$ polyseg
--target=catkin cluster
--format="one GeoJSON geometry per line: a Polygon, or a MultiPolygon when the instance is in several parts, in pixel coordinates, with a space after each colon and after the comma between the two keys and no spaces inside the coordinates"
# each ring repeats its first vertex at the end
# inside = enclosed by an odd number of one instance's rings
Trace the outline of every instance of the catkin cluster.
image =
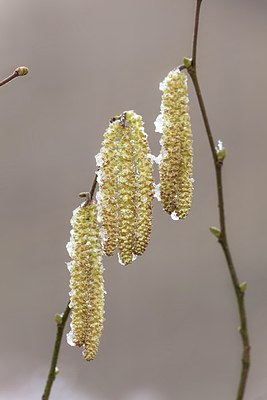
{"type": "Polygon", "coordinates": [[[68,336],[68,341],[70,345],[83,346],[83,356],[87,361],[93,360],[97,352],[103,327],[104,315],[104,281],[103,276],[102,253],[99,238],[99,230],[97,220],[97,208],[96,204],[85,202],[73,212],[73,216],[71,222],[73,228],[71,232],[71,237],[67,247],[70,256],[72,260],[67,264],[70,272],[70,300],[71,316],[72,320],[71,325],[71,330],[68,336]]]}
{"type": "Polygon", "coordinates": [[[163,91],[161,107],[161,113],[158,117],[155,123],[157,131],[163,134],[160,141],[161,147],[161,159],[159,163],[160,183],[160,195],[163,208],[167,213],[172,214],[173,219],[186,218],[191,206],[193,188],[192,169],[192,159],[193,155],[192,146],[192,137],[190,121],[188,110],[188,99],[187,76],[178,69],[170,72],[159,87],[163,91]]]}
{"type": "Polygon", "coordinates": [[[151,230],[152,216],[153,184],[151,156],[146,134],[144,130],[142,118],[132,111],[127,111],[120,117],[112,119],[108,128],[105,133],[100,152],[96,157],[99,169],[98,174],[99,191],[97,195],[99,215],[101,226],[103,249],[106,255],[112,255],[117,247],[120,262],[124,265],[131,263],[136,256],[143,253],[148,244],[151,230]]]}

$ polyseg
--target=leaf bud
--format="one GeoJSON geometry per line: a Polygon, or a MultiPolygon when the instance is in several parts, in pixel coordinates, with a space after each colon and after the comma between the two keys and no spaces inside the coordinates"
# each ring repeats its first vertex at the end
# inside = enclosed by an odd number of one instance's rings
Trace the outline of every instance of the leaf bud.
{"type": "Polygon", "coordinates": [[[23,76],[28,74],[29,70],[27,67],[23,66],[19,67],[14,71],[17,72],[18,76],[23,76]]]}
{"type": "Polygon", "coordinates": [[[247,286],[247,282],[243,281],[245,282],[243,282],[239,284],[239,288],[241,292],[241,293],[245,293],[246,290],[248,285],[247,286]]]}
{"type": "Polygon", "coordinates": [[[217,227],[213,226],[211,226],[210,229],[210,231],[215,237],[220,238],[221,232],[217,227]]]}
{"type": "Polygon", "coordinates": [[[62,324],[63,320],[63,315],[61,314],[57,314],[59,313],[55,314],[55,318],[54,316],[56,322],[58,325],[62,324]]]}
{"type": "Polygon", "coordinates": [[[192,59],[190,58],[184,57],[183,60],[183,62],[185,66],[187,69],[191,67],[192,63],[192,59]]]}

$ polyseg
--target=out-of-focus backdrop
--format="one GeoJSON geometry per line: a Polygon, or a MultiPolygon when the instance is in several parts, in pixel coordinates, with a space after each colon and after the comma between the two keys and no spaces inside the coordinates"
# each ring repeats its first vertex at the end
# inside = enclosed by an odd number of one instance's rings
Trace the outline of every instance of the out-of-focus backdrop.
{"type": "MultiPolygon", "coordinates": [[[[130,108],[142,114],[153,153],[158,155],[160,134],[154,132],[154,121],[159,112],[160,102],[159,84],[169,71],[181,63],[183,56],[190,56],[195,1],[191,0],[118,0],[110,1],[82,0],[70,1],[2,0],[0,19],[0,74],[3,78],[20,65],[28,65],[31,74],[0,88],[1,131],[0,166],[1,275],[0,284],[0,400],[35,400],[40,398],[45,382],[55,336],[54,313],[63,311],[68,297],[69,274],[64,262],[69,260],[65,247],[69,236],[71,211],[79,204],[78,193],[89,189],[94,176],[95,161],[109,118],[130,108]]],[[[192,210],[186,221],[172,221],[155,199],[153,233],[146,253],[126,269],[118,264],[117,257],[105,258],[106,320],[99,353],[94,362],[86,363],[77,349],[68,346],[64,338],[59,363],[60,370],[50,399],[105,400],[225,400],[234,398],[239,375],[241,350],[236,303],[221,249],[209,231],[209,226],[218,224],[215,179],[209,147],[195,95],[190,83],[190,105],[194,142],[194,170],[195,186],[192,210]]],[[[215,139],[221,139],[229,151],[223,169],[229,237],[240,280],[248,281],[247,306],[252,346],[252,364],[246,400],[267,400],[267,218],[266,207],[267,83],[266,74],[267,2],[263,0],[203,0],[199,41],[199,75],[215,139]]]]}

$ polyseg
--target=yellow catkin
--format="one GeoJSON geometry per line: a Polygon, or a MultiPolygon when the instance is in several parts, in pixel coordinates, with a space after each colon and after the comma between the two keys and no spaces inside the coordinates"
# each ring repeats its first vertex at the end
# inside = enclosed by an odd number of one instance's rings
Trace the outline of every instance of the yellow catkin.
{"type": "Polygon", "coordinates": [[[193,155],[192,146],[192,137],[190,121],[188,110],[188,99],[187,76],[178,69],[171,71],[159,87],[163,91],[160,116],[157,118],[156,123],[157,130],[163,134],[161,140],[161,160],[159,164],[160,180],[160,195],[163,208],[168,213],[173,215],[174,219],[185,218],[190,210],[191,205],[193,188],[192,169],[192,159],[193,155]]]}
{"type": "Polygon", "coordinates": [[[87,289],[88,283],[87,284],[88,276],[88,247],[87,243],[89,211],[87,207],[80,207],[74,211],[71,223],[73,228],[71,232],[71,238],[69,243],[67,246],[70,256],[73,260],[69,263],[70,275],[70,306],[72,310],[71,315],[72,320],[71,325],[71,334],[74,345],[78,346],[82,346],[84,342],[86,330],[88,313],[88,293],[87,289]]]}
{"type": "Polygon", "coordinates": [[[178,186],[178,201],[176,209],[176,213],[178,217],[182,219],[186,217],[190,210],[191,206],[193,189],[192,168],[192,162],[193,154],[191,136],[192,136],[191,131],[189,118],[188,114],[185,114],[183,122],[183,129],[181,132],[181,157],[179,169],[178,186]]]}
{"type": "Polygon", "coordinates": [[[148,244],[151,230],[153,190],[152,161],[146,133],[144,131],[142,118],[133,111],[128,111],[112,120],[105,134],[100,152],[96,157],[99,169],[98,173],[99,191],[97,195],[100,222],[102,226],[102,245],[106,254],[111,255],[117,245],[119,260],[124,266],[130,263],[138,256],[143,253],[148,244]]]}
{"type": "Polygon", "coordinates": [[[89,255],[89,263],[90,265],[88,273],[88,292],[89,306],[87,322],[87,326],[84,344],[83,356],[88,361],[93,360],[97,354],[99,343],[103,328],[104,318],[104,281],[103,276],[102,253],[99,239],[99,232],[97,220],[97,209],[95,205],[91,205],[90,234],[88,237],[88,241],[91,245],[92,250],[89,255]]]}
{"type": "Polygon", "coordinates": [[[102,145],[98,158],[97,163],[100,168],[98,173],[99,191],[98,196],[101,197],[99,212],[102,226],[103,240],[102,242],[104,251],[106,255],[111,256],[115,251],[117,244],[117,238],[118,234],[117,229],[117,222],[118,218],[117,213],[117,156],[118,139],[121,129],[120,125],[116,123],[111,123],[105,133],[102,145]]]}
{"type": "Polygon", "coordinates": [[[135,236],[133,251],[134,255],[141,255],[145,250],[149,242],[152,225],[152,213],[153,191],[153,169],[149,145],[148,146],[147,136],[144,130],[142,117],[130,110],[127,114],[127,118],[132,134],[132,138],[134,146],[135,175],[136,179],[136,207],[135,236]]]}
{"type": "Polygon", "coordinates": [[[133,252],[135,229],[136,207],[136,186],[133,153],[133,147],[131,131],[129,127],[124,126],[121,132],[118,153],[118,222],[119,226],[118,235],[118,253],[120,262],[124,265],[131,263],[133,258],[133,252]]]}
{"type": "Polygon", "coordinates": [[[73,227],[70,241],[67,246],[72,261],[69,264],[70,276],[70,300],[71,316],[72,320],[71,325],[71,330],[68,336],[68,341],[71,345],[84,346],[84,355],[85,359],[90,360],[96,355],[103,326],[104,314],[104,284],[101,247],[99,241],[99,231],[97,223],[97,208],[95,204],[86,202],[74,211],[71,223],[73,227]]]}

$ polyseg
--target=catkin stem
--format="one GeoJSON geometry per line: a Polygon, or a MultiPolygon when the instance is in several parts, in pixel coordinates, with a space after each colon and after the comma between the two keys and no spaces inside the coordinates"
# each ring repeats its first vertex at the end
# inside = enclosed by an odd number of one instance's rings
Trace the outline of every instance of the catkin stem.
{"type": "Polygon", "coordinates": [[[70,313],[69,302],[68,302],[65,310],[62,316],[62,319],[60,323],[57,323],[57,330],[55,342],[52,357],[49,371],[43,395],[42,396],[42,400],[48,400],[51,390],[54,381],[56,376],[56,370],[57,362],[61,345],[62,337],[65,325],[68,319],[69,313],[70,313]]]}

